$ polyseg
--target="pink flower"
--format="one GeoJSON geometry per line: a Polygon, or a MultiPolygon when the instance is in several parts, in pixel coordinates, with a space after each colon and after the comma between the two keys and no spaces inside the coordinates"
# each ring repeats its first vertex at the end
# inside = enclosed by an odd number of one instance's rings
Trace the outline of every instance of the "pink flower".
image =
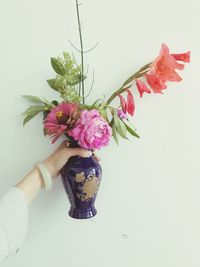
{"type": "Polygon", "coordinates": [[[134,98],[130,90],[127,90],[128,95],[127,96],[127,112],[132,116],[134,115],[135,107],[134,98]]]}
{"type": "Polygon", "coordinates": [[[171,54],[171,56],[173,56],[176,60],[188,63],[190,62],[190,56],[191,52],[189,51],[185,53],[175,54],[171,54]]]}
{"type": "Polygon", "coordinates": [[[83,148],[92,150],[99,149],[104,146],[108,145],[112,135],[112,130],[108,123],[105,119],[101,117],[100,113],[96,110],[95,109],[88,111],[86,110],[82,111],[80,117],[77,121],[74,128],[73,129],[69,131],[69,135],[74,138],[74,140],[78,141],[78,144],[83,148]]]}
{"type": "Polygon", "coordinates": [[[127,118],[126,112],[125,114],[124,111],[121,109],[123,108],[118,108],[117,111],[117,116],[122,120],[128,119],[127,118]]]}
{"type": "Polygon", "coordinates": [[[146,74],[145,77],[149,85],[155,94],[156,93],[162,93],[162,90],[167,88],[167,85],[166,87],[165,81],[162,80],[158,75],[152,74],[146,74]]]}
{"type": "Polygon", "coordinates": [[[78,111],[78,105],[73,103],[62,102],[62,103],[55,107],[51,109],[51,110],[44,121],[44,126],[47,131],[47,135],[51,136],[53,138],[52,143],[53,143],[63,134],[68,132],[74,125],[78,117],[79,112],[78,111]]]}
{"type": "Polygon", "coordinates": [[[140,80],[136,79],[136,84],[138,91],[140,95],[140,97],[142,97],[144,93],[145,92],[149,94],[151,93],[151,91],[147,86],[145,83],[140,80]]]}
{"type": "Polygon", "coordinates": [[[183,80],[175,70],[177,69],[181,70],[185,67],[184,66],[183,64],[179,64],[172,55],[169,54],[169,50],[167,46],[164,44],[162,44],[160,54],[155,60],[152,64],[150,68],[150,74],[155,74],[159,76],[163,81],[172,81],[177,82],[183,80]]]}

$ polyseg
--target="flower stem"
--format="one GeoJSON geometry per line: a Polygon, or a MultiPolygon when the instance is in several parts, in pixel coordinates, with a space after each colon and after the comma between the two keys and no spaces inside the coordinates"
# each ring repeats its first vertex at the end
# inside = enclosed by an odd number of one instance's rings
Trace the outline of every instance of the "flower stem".
{"type": "Polygon", "coordinates": [[[120,94],[126,91],[131,86],[130,83],[134,80],[141,77],[146,73],[147,73],[149,68],[151,64],[152,63],[149,63],[147,64],[140,69],[135,73],[128,78],[119,89],[114,92],[107,101],[106,104],[107,105],[109,105],[115,98],[116,97],[120,94]]]}
{"type": "MultiPolygon", "coordinates": [[[[84,58],[83,41],[82,37],[81,24],[80,19],[79,8],[79,4],[78,0],[76,0],[76,5],[77,17],[78,23],[79,35],[80,39],[81,51],[81,85],[82,93],[82,97],[83,105],[85,101],[84,92],[84,58]]],[[[79,94],[80,92],[80,86],[79,88],[79,94]]]]}

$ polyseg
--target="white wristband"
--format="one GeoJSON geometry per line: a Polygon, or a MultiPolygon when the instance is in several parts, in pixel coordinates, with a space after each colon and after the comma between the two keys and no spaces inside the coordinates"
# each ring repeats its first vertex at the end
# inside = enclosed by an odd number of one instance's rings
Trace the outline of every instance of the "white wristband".
{"type": "Polygon", "coordinates": [[[52,187],[52,179],[47,168],[46,168],[45,164],[44,164],[41,162],[36,162],[34,166],[38,168],[43,178],[44,182],[45,190],[50,190],[52,187]]]}

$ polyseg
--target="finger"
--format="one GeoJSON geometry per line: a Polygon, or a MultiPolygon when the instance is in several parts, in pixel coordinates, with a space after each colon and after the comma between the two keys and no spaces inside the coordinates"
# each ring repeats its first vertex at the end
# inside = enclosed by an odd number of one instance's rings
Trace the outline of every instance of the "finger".
{"type": "Polygon", "coordinates": [[[64,145],[66,149],[67,148],[70,146],[70,142],[68,141],[64,141],[64,145]]]}
{"type": "Polygon", "coordinates": [[[95,155],[94,157],[97,162],[100,162],[101,160],[101,158],[100,158],[95,155]]]}
{"type": "Polygon", "coordinates": [[[92,156],[92,152],[89,150],[88,150],[81,148],[70,148],[68,149],[72,157],[73,156],[79,156],[85,158],[92,156]]]}
{"type": "Polygon", "coordinates": [[[102,161],[101,160],[94,152],[93,155],[94,159],[98,162],[102,161]]]}

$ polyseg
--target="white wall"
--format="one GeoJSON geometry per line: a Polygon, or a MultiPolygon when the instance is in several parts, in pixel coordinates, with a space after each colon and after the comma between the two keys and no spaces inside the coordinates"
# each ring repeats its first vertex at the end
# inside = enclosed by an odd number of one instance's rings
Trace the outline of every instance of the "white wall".
{"type": "MultiPolygon", "coordinates": [[[[81,0],[84,4],[81,8],[84,26],[85,47],[89,48],[97,41],[101,42],[96,50],[87,55],[87,60],[90,64],[90,70],[95,69],[95,86],[91,100],[104,94],[108,96],[133,72],[154,58],[158,53],[162,42],[167,43],[173,52],[181,52],[192,49],[192,61],[181,74],[184,78],[181,83],[170,84],[164,95],[145,95],[142,100],[136,95],[137,110],[133,120],[142,138],[131,142],[122,142],[118,148],[114,142],[107,148],[98,153],[102,159],[103,179],[97,201],[98,216],[91,220],[79,221],[71,219],[67,214],[69,206],[60,178],[55,182],[53,190],[49,193],[42,192],[30,208],[29,227],[28,235],[18,254],[0,265],[4,267],[33,267],[37,266],[102,267],[112,266],[119,267],[200,267],[199,251],[200,247],[200,195],[199,138],[200,134],[199,117],[200,112],[199,63],[200,56],[199,17],[200,5],[198,0],[155,0],[147,1],[126,0],[122,1],[102,0],[81,0]]],[[[0,0],[0,85],[1,89],[0,114],[1,135],[0,142],[0,194],[4,192],[30,170],[34,162],[42,159],[54,149],[49,140],[44,138],[42,134],[41,117],[36,118],[23,130],[21,114],[28,104],[20,98],[20,94],[33,94],[52,99],[57,96],[44,81],[54,75],[49,62],[49,57],[60,55],[63,50],[72,50],[68,43],[69,38],[78,46],[78,37],[75,13],[74,0],[20,0],[16,1],[0,0]]]]}

